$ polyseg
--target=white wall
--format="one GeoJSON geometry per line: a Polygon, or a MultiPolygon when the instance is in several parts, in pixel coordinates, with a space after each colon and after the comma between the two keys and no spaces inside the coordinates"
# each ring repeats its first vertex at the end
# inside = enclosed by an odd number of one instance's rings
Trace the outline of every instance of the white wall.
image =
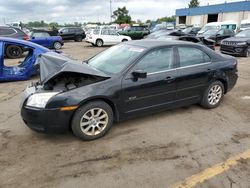
{"type": "Polygon", "coordinates": [[[240,18],[241,20],[240,16],[240,12],[233,12],[229,13],[223,13],[222,16],[222,21],[232,21],[239,22],[240,18]]]}
{"type": "Polygon", "coordinates": [[[191,19],[191,25],[198,24],[199,24],[200,26],[201,22],[202,15],[197,15],[199,16],[192,16],[191,19]]]}

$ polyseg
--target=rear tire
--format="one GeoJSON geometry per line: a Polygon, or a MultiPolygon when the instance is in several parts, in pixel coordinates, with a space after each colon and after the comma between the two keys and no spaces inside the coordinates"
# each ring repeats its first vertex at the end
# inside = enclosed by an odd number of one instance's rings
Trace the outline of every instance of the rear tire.
{"type": "Polygon", "coordinates": [[[101,39],[97,39],[96,42],[96,46],[101,47],[103,46],[103,41],[101,39]]]}
{"type": "Polygon", "coordinates": [[[82,36],[76,36],[75,38],[75,42],[82,42],[83,38],[82,36]]]}
{"type": "Polygon", "coordinates": [[[113,123],[113,112],[111,107],[106,103],[102,101],[95,101],[88,103],[78,109],[73,117],[71,126],[72,128],[73,134],[80,139],[89,141],[92,140],[99,138],[105,135],[110,129],[113,123]]]}
{"type": "Polygon", "coordinates": [[[62,44],[59,42],[54,42],[53,47],[55,50],[58,50],[62,48],[62,44]]]}
{"type": "Polygon", "coordinates": [[[6,55],[7,57],[12,59],[19,58],[22,56],[23,52],[22,48],[20,46],[12,45],[8,45],[6,48],[6,55]]]}
{"type": "Polygon", "coordinates": [[[205,108],[210,109],[218,107],[223,99],[225,90],[223,83],[219,81],[214,81],[216,82],[211,83],[207,89],[206,90],[204,94],[201,102],[201,106],[203,106],[205,108]]]}

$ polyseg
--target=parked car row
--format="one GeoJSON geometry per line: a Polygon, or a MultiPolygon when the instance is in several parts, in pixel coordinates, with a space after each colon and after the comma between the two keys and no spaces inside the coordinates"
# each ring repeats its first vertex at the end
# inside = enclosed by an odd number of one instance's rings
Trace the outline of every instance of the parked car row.
{"type": "MultiPolygon", "coordinates": [[[[34,29],[32,30],[27,34],[19,28],[5,25],[6,26],[0,26],[0,37],[7,37],[21,39],[30,41],[48,48],[51,49],[59,50],[64,45],[64,41],[67,40],[73,40],[77,42],[81,42],[86,36],[85,33],[82,28],[78,27],[62,28],[59,31],[55,30],[41,30],[34,29]]],[[[25,51],[26,50],[19,46],[9,45],[7,47],[6,45],[5,56],[6,56],[10,58],[17,58],[21,57],[21,56],[25,51]]]]}

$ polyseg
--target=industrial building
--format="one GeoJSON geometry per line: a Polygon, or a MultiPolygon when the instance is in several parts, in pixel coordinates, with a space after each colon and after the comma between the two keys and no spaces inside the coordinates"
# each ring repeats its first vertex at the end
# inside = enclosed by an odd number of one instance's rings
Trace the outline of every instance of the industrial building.
{"type": "Polygon", "coordinates": [[[239,26],[241,21],[246,19],[250,19],[250,1],[242,1],[238,2],[226,3],[221,4],[202,6],[194,8],[189,8],[177,9],[176,12],[176,24],[197,25],[203,26],[208,23],[211,22],[216,22],[231,21],[235,21],[238,25],[239,26]]]}

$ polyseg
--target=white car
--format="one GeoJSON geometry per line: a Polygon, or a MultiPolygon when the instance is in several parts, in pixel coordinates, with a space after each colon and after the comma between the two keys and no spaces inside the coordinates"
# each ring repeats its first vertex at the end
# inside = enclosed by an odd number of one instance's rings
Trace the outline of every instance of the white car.
{"type": "Polygon", "coordinates": [[[94,46],[96,46],[100,47],[104,45],[113,45],[121,42],[125,42],[130,40],[132,39],[128,36],[120,35],[114,30],[108,29],[93,29],[95,30],[91,30],[86,36],[86,42],[90,43],[94,46]]]}

